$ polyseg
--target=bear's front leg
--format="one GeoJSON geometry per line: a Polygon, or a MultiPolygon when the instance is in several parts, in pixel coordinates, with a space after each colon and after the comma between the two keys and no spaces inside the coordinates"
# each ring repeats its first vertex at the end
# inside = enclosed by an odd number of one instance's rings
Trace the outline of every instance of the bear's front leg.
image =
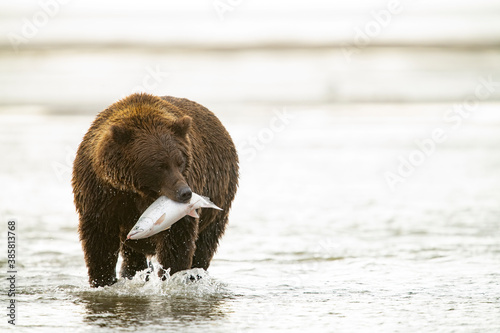
{"type": "Polygon", "coordinates": [[[122,245],[121,252],[123,259],[120,272],[121,277],[131,279],[135,276],[136,272],[141,271],[149,267],[145,255],[141,253],[137,252],[125,245],[122,245]]]}
{"type": "Polygon", "coordinates": [[[214,221],[204,229],[199,231],[198,237],[196,241],[196,249],[193,260],[192,268],[202,268],[205,270],[207,270],[214,255],[218,248],[219,240],[224,233],[227,223],[227,213],[224,214],[219,214],[221,217],[214,221]]]}
{"type": "Polygon", "coordinates": [[[104,228],[106,222],[94,217],[86,217],[84,216],[80,218],[79,231],[85,258],[86,265],[88,269],[89,282],[92,287],[101,287],[111,285],[117,282],[116,273],[116,267],[120,245],[118,228],[104,228]]]}
{"type": "MultiPolygon", "coordinates": [[[[171,275],[179,271],[190,269],[192,265],[194,252],[196,248],[195,243],[197,237],[198,223],[197,219],[187,216],[177,222],[168,230],[158,235],[156,251],[157,260],[162,266],[164,270],[170,269],[170,275],[171,275]]],[[[157,272],[162,278],[163,272],[157,272]]]]}

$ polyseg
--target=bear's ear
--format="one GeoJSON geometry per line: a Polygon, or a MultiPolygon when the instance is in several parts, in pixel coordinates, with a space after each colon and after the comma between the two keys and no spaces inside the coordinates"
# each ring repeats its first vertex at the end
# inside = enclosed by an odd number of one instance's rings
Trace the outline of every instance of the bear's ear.
{"type": "Polygon", "coordinates": [[[184,116],[184,117],[177,119],[172,125],[172,129],[174,133],[178,136],[182,137],[186,136],[191,126],[192,120],[192,118],[188,116],[184,116]]]}
{"type": "Polygon", "coordinates": [[[117,143],[124,144],[128,143],[132,140],[133,136],[133,132],[131,129],[123,127],[119,125],[113,125],[111,128],[111,136],[113,140],[117,143]]]}

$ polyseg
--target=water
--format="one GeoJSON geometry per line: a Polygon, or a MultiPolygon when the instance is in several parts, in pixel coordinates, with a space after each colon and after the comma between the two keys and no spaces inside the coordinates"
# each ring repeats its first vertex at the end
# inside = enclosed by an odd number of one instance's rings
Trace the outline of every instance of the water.
{"type": "MultiPolygon", "coordinates": [[[[69,172],[74,152],[93,115],[45,115],[28,110],[26,115],[12,115],[21,111],[13,107],[0,116],[1,190],[0,195],[2,221],[14,216],[18,219],[17,332],[198,331],[202,332],[293,331],[311,330],[344,332],[363,331],[419,332],[426,331],[455,332],[498,332],[500,328],[500,175],[500,117],[496,114],[499,104],[483,104],[455,130],[441,118],[451,105],[376,105],[287,107],[288,123],[275,122],[281,129],[269,132],[271,121],[281,109],[262,107],[254,112],[230,112],[222,107],[217,112],[240,147],[241,184],[230,218],[230,224],[208,273],[193,271],[187,273],[203,275],[199,281],[191,282],[187,276],[180,274],[165,282],[153,277],[147,284],[142,274],[131,281],[120,280],[115,286],[95,290],[88,287],[84,261],[77,234],[77,217],[72,202],[69,172]],[[399,154],[406,158],[417,148],[414,140],[424,140],[437,126],[446,130],[447,138],[406,180],[391,191],[384,178],[384,172],[397,170],[399,154]],[[261,138],[253,145],[251,137],[261,138]]],[[[6,229],[3,223],[0,247],[6,249],[6,229]]],[[[2,276],[7,271],[6,258],[2,254],[0,262],[2,276]]],[[[3,329],[9,326],[5,315],[0,324],[3,329]]],[[[2,292],[1,302],[5,312],[6,295],[2,292]]]]}
{"type": "Polygon", "coordinates": [[[220,18],[212,2],[185,3],[110,1],[69,2],[62,5],[15,51],[9,37],[11,33],[23,34],[23,26],[43,16],[42,2],[1,3],[0,70],[0,279],[0,307],[7,311],[6,221],[17,217],[17,327],[8,326],[6,316],[0,316],[0,329],[24,332],[139,332],[264,332],[268,331],[397,332],[500,332],[500,130],[500,89],[495,85],[483,102],[466,106],[473,111],[456,128],[442,117],[475,92],[482,79],[500,80],[498,3],[484,0],[467,3],[448,0],[432,4],[401,1],[403,11],[364,45],[356,45],[356,31],[374,23],[374,13],[386,9],[389,1],[358,0],[342,3],[317,0],[307,1],[232,1],[233,9],[220,18]],[[78,221],[72,201],[70,174],[75,150],[96,113],[114,101],[136,90],[192,98],[216,112],[238,144],[241,162],[241,181],[226,234],[208,272],[188,271],[161,282],[154,276],[146,284],[143,272],[133,280],[95,290],[88,287],[86,270],[76,228],[78,221]],[[384,175],[399,169],[408,174],[391,188],[384,175]],[[444,132],[445,140],[429,148],[429,139],[437,128],[444,132]],[[400,166],[412,156],[418,167],[400,166]],[[430,151],[428,156],[418,151],[419,145],[430,151]],[[192,283],[190,275],[203,277],[192,283]]]}

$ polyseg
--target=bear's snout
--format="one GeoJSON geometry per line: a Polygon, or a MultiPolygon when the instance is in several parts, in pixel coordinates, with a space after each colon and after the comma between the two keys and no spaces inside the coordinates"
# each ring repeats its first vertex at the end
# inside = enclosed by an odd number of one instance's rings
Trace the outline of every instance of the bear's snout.
{"type": "Polygon", "coordinates": [[[179,189],[176,194],[177,200],[184,203],[189,202],[192,196],[192,192],[189,186],[184,186],[179,189]]]}

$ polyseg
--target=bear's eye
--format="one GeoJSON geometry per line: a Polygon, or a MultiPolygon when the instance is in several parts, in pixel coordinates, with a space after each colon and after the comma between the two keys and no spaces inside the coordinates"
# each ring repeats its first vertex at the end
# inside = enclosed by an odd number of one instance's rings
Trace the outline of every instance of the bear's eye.
{"type": "Polygon", "coordinates": [[[180,169],[184,169],[185,165],[185,161],[182,159],[178,159],[177,161],[177,165],[180,169]]]}
{"type": "Polygon", "coordinates": [[[168,165],[166,163],[162,163],[162,164],[157,165],[157,169],[160,170],[164,170],[168,169],[168,165]]]}

